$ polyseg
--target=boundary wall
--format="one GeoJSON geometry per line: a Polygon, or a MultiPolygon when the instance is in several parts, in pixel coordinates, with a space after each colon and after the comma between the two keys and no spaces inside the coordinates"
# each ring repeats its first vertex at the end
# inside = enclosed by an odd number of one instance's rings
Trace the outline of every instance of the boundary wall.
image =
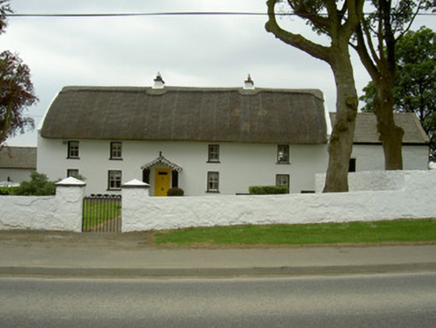
{"type": "MultiPolygon", "coordinates": [[[[149,197],[149,185],[137,180],[133,180],[123,185],[122,194],[122,232],[158,230],[206,226],[254,224],[285,224],[364,221],[404,219],[436,218],[436,171],[397,171],[379,172],[361,172],[350,175],[350,193],[267,195],[222,195],[175,197],[149,197]]],[[[56,196],[0,196],[0,230],[23,229],[68,231],[81,232],[83,201],[86,192],[85,183],[73,178],[69,178],[57,183],[56,196]]],[[[319,176],[317,180],[322,186],[323,177],[319,176]]]]}
{"type": "MultiPolygon", "coordinates": [[[[222,225],[263,224],[288,224],[334,222],[369,221],[403,219],[436,218],[436,171],[380,171],[355,173],[350,176],[350,193],[337,193],[295,194],[267,196],[220,196],[188,197],[148,197],[148,189],[141,182],[136,189],[133,183],[123,190],[123,215],[122,232],[172,229],[179,228],[222,225]]],[[[323,181],[322,175],[316,180],[323,181]]]]}
{"type": "Polygon", "coordinates": [[[39,230],[70,231],[81,232],[82,224],[83,199],[85,195],[85,183],[73,178],[69,178],[56,183],[56,196],[0,196],[0,230],[24,229],[39,230]]]}

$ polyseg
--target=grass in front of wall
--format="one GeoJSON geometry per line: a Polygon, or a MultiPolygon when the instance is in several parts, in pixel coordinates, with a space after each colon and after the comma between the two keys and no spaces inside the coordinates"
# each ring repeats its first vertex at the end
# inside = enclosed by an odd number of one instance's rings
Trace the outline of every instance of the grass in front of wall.
{"type": "Polygon", "coordinates": [[[284,225],[253,225],[197,228],[190,228],[157,232],[153,233],[153,244],[157,246],[172,247],[199,247],[222,246],[243,246],[300,245],[349,244],[376,243],[374,244],[398,242],[403,243],[428,242],[436,242],[436,219],[402,220],[366,222],[308,224],[284,225]]]}

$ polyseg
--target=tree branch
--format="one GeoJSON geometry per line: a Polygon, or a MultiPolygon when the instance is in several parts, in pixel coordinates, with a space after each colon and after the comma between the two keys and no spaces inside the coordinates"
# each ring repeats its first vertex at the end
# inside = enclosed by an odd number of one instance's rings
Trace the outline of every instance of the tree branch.
{"type": "Polygon", "coordinates": [[[276,38],[305,52],[316,58],[323,60],[329,63],[332,63],[331,52],[329,47],[322,46],[311,41],[300,35],[289,32],[283,29],[278,25],[275,14],[275,6],[280,0],[267,0],[268,16],[269,19],[265,26],[266,31],[274,34],[276,38]]]}

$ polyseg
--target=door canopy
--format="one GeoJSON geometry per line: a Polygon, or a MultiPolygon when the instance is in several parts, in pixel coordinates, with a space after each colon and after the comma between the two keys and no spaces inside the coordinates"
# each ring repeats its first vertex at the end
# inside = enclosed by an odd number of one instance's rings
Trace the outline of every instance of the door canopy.
{"type": "Polygon", "coordinates": [[[149,169],[151,169],[151,167],[161,164],[163,164],[167,166],[172,170],[175,171],[180,172],[183,170],[182,167],[181,167],[165,158],[162,154],[162,152],[160,152],[158,158],[146,164],[141,167],[142,170],[149,169]]]}

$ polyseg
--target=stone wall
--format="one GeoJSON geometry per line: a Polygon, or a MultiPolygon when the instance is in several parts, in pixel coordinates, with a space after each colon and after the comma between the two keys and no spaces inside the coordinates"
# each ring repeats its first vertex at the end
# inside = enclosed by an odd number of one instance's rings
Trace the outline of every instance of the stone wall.
{"type": "Polygon", "coordinates": [[[355,186],[349,189],[360,190],[347,193],[311,194],[297,194],[266,196],[230,196],[198,197],[148,197],[146,193],[147,189],[139,189],[131,188],[123,189],[123,232],[147,230],[156,230],[192,227],[223,225],[258,224],[283,224],[337,222],[367,221],[422,218],[431,218],[436,217],[436,204],[434,200],[436,193],[436,171],[397,171],[396,172],[358,173],[350,179],[355,186]],[[370,186],[376,187],[377,191],[367,190],[370,186]]]}
{"type": "Polygon", "coordinates": [[[56,196],[0,196],[0,230],[20,229],[68,231],[80,232],[81,228],[83,207],[82,205],[85,194],[85,183],[73,178],[68,178],[56,184],[56,196]]]}

